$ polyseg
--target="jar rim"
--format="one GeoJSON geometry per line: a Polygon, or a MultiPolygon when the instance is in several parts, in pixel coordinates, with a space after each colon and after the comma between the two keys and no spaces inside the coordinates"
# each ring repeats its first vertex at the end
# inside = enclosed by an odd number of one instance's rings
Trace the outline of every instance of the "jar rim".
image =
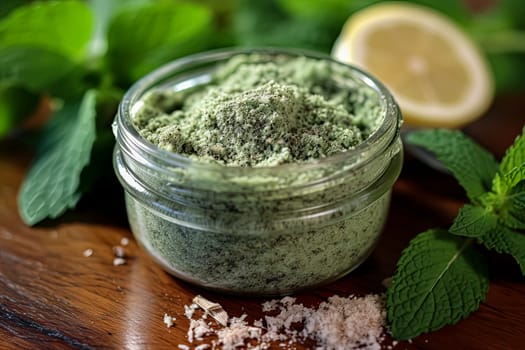
{"type": "Polygon", "coordinates": [[[234,48],[218,49],[194,54],[177,59],[166,64],[151,72],[134,83],[125,94],[120,104],[113,128],[116,138],[145,154],[150,158],[162,160],[162,164],[176,168],[191,168],[208,172],[219,172],[243,176],[268,173],[273,174],[292,171],[301,172],[331,164],[351,161],[356,168],[366,163],[392,146],[399,135],[402,122],[402,118],[399,108],[392,95],[380,81],[369,73],[356,66],[338,61],[326,54],[304,49],[267,47],[254,47],[250,48],[234,48]],[[374,90],[378,95],[381,106],[382,121],[378,127],[364,140],[351,149],[326,157],[313,159],[308,161],[288,163],[271,166],[263,166],[249,167],[225,165],[203,161],[160,148],[142,137],[131,121],[131,112],[134,105],[144,94],[163,80],[174,76],[177,71],[202,64],[217,62],[237,55],[258,53],[269,55],[286,55],[292,57],[304,57],[325,60],[337,65],[346,67],[350,70],[354,79],[374,90]],[[387,136],[389,142],[380,142],[387,136]]]}

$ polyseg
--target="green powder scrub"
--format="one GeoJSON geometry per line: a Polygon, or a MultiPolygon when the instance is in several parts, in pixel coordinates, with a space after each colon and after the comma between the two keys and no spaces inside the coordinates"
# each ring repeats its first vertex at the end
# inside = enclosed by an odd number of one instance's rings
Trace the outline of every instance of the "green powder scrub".
{"type": "Polygon", "coordinates": [[[204,87],[187,93],[165,89],[153,91],[142,98],[143,106],[131,117],[144,138],[164,149],[208,162],[214,162],[228,166],[257,167],[305,161],[322,158],[348,150],[365,140],[377,127],[382,118],[378,95],[369,87],[352,80],[348,70],[326,61],[300,57],[289,59],[279,57],[269,62],[259,55],[240,55],[233,58],[213,74],[211,82],[204,87]]]}
{"type": "Polygon", "coordinates": [[[199,285],[224,292],[255,295],[288,294],[298,290],[326,283],[344,275],[362,263],[371,252],[381,232],[388,210],[391,187],[399,174],[402,158],[399,131],[401,116],[391,96],[381,84],[357,69],[333,61],[328,57],[310,53],[261,49],[249,51],[233,50],[200,54],[176,61],[148,75],[132,87],[123,100],[114,125],[117,142],[114,159],[116,172],[126,191],[126,201],[130,224],[137,241],[158,263],[175,276],[199,285]]]}

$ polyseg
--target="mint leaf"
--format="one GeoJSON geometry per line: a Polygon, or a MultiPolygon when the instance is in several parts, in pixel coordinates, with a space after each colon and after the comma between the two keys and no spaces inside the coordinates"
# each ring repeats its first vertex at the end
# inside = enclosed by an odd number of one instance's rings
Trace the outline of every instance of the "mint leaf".
{"type": "Polygon", "coordinates": [[[83,58],[87,44],[92,34],[93,28],[93,21],[92,14],[89,8],[84,2],[76,1],[51,1],[47,2],[36,2],[17,8],[0,21],[0,48],[17,47],[35,47],[59,54],[75,60],[83,58]]]}
{"type": "Polygon", "coordinates": [[[516,232],[504,226],[500,225],[497,230],[492,231],[478,238],[478,241],[484,245],[489,249],[494,250],[499,253],[504,253],[512,255],[513,257],[519,265],[522,273],[525,277],[525,235],[516,232]]]}
{"type": "Polygon", "coordinates": [[[493,180],[492,188],[499,200],[497,207],[501,220],[504,224],[511,228],[518,229],[525,229],[525,135],[525,126],[522,133],[507,150],[503,158],[498,171],[493,180]]]}
{"type": "Polygon", "coordinates": [[[509,192],[505,197],[504,202],[500,211],[500,218],[504,224],[511,228],[516,229],[525,229],[525,180],[522,180],[512,188],[509,192]]]}
{"type": "Polygon", "coordinates": [[[497,193],[504,194],[519,182],[525,179],[525,135],[525,126],[522,135],[518,136],[512,146],[508,148],[502,160],[497,173],[494,179],[492,188],[497,193]]]}
{"type": "Polygon", "coordinates": [[[525,180],[525,162],[519,166],[516,166],[506,173],[501,175],[498,171],[495,177],[493,183],[494,192],[501,194],[505,194],[520,182],[525,180]]]}
{"type": "Polygon", "coordinates": [[[92,145],[95,140],[95,91],[87,91],[82,100],[76,103],[67,104],[55,115],[45,131],[41,150],[22,184],[18,198],[19,211],[25,224],[32,225],[48,217],[55,218],[63,213],[67,209],[75,206],[80,197],[78,191],[80,175],[85,166],[89,163],[92,145]]]}
{"type": "Polygon", "coordinates": [[[160,65],[173,59],[204,48],[208,45],[209,37],[213,34],[211,30],[213,17],[211,12],[207,7],[191,3],[162,1],[120,11],[115,16],[109,25],[107,41],[108,46],[107,56],[110,68],[117,74],[120,84],[129,84],[160,65]]]}
{"type": "Polygon", "coordinates": [[[467,204],[461,208],[450,229],[449,232],[458,235],[468,237],[476,237],[481,236],[497,228],[498,222],[497,216],[485,208],[484,208],[467,204]]]}
{"type": "Polygon", "coordinates": [[[498,164],[492,154],[491,154],[465,135],[460,130],[436,129],[409,132],[407,139],[409,143],[423,147],[435,154],[438,159],[449,169],[458,181],[461,186],[465,189],[469,198],[475,202],[477,198],[485,193],[491,188],[493,179],[498,169],[498,164]]]}
{"type": "Polygon", "coordinates": [[[95,15],[95,29],[91,44],[91,53],[95,56],[100,56],[104,54],[107,48],[106,36],[107,34],[107,28],[114,15],[123,9],[152,2],[154,0],[110,0],[112,1],[104,0],[88,0],[88,3],[95,15]]]}
{"type": "Polygon", "coordinates": [[[453,324],[465,317],[479,307],[479,303],[484,300],[488,289],[488,273],[485,260],[474,248],[471,240],[453,236],[444,230],[432,229],[420,234],[413,239],[404,251],[397,265],[397,271],[393,277],[392,284],[387,293],[388,317],[390,321],[394,337],[400,339],[410,339],[422,333],[436,330],[447,324],[453,324]]]}
{"type": "Polygon", "coordinates": [[[30,47],[10,47],[6,48],[0,48],[0,81],[5,84],[15,85],[19,85],[38,92],[43,91],[50,87],[52,84],[68,74],[74,69],[74,64],[66,57],[61,54],[54,52],[44,48],[30,47]]]}

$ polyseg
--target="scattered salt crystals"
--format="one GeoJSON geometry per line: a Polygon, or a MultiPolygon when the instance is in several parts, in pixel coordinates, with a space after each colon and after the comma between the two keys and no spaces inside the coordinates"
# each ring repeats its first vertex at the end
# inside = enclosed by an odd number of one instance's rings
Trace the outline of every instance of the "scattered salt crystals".
{"type": "Polygon", "coordinates": [[[115,257],[113,260],[113,264],[114,266],[118,266],[126,264],[126,260],[125,258],[126,254],[125,253],[125,249],[121,246],[116,245],[118,246],[112,246],[112,250],[115,257]]]}
{"type": "Polygon", "coordinates": [[[195,350],[206,350],[211,348],[211,345],[207,344],[202,344],[197,346],[196,345],[195,350]]]}
{"type": "Polygon", "coordinates": [[[126,263],[126,259],[119,257],[115,257],[113,260],[113,265],[116,266],[125,265],[126,263]]]}
{"type": "Polygon", "coordinates": [[[124,258],[125,256],[125,251],[123,247],[121,246],[113,246],[112,249],[113,253],[115,257],[124,258]]]}
{"type": "Polygon", "coordinates": [[[263,319],[254,321],[251,327],[246,320],[247,315],[229,318],[226,326],[217,330],[211,327],[204,318],[209,312],[203,307],[205,313],[199,319],[193,319],[194,311],[199,307],[197,302],[215,310],[223,310],[220,305],[207,300],[199,296],[194,299],[194,304],[185,307],[185,315],[190,321],[190,326],[188,330],[188,339],[191,344],[195,340],[203,341],[205,336],[216,336],[218,341],[211,341],[211,344],[201,344],[196,349],[215,349],[218,344],[222,350],[234,350],[242,347],[248,350],[258,350],[269,349],[274,342],[279,342],[278,346],[284,349],[295,349],[294,344],[300,340],[311,339],[316,342],[316,349],[345,350],[351,349],[372,350],[381,349],[381,341],[385,339],[383,332],[386,321],[385,301],[383,295],[375,295],[371,294],[363,297],[350,296],[346,297],[332,296],[326,301],[321,303],[318,308],[310,308],[296,302],[294,297],[285,297],[280,300],[272,300],[262,304],[262,312],[273,314],[265,315],[263,319]]]}
{"type": "MultiPolygon", "coordinates": [[[[243,320],[246,316],[245,314],[244,317],[235,318],[231,318],[229,326],[218,330],[216,333],[223,350],[233,350],[239,347],[244,346],[246,341],[252,339],[257,340],[261,340],[262,329],[254,326],[249,326],[247,322],[243,320]]],[[[248,349],[253,349],[253,347],[248,346],[248,349]]]]}
{"type": "Polygon", "coordinates": [[[84,250],[83,252],[83,256],[86,257],[90,257],[92,256],[94,252],[93,249],[87,248],[89,249],[84,250]]]}
{"type": "Polygon", "coordinates": [[[353,348],[368,349],[381,349],[380,342],[382,333],[386,318],[386,314],[384,302],[384,297],[376,295],[369,295],[362,297],[351,297],[345,298],[337,296],[330,297],[327,302],[323,302],[317,310],[306,310],[304,321],[305,322],[304,335],[311,337],[317,340],[317,344],[325,348],[337,350],[341,350],[353,348]]]}
{"type": "Polygon", "coordinates": [[[185,309],[184,313],[187,318],[190,319],[192,318],[194,313],[199,307],[197,304],[193,303],[190,306],[184,305],[184,309],[185,309]]]}
{"type": "Polygon", "coordinates": [[[175,322],[176,318],[169,315],[165,313],[163,319],[164,322],[168,328],[169,328],[175,325],[175,322]]]}
{"type": "Polygon", "coordinates": [[[129,239],[127,237],[123,237],[120,241],[120,245],[125,247],[126,246],[129,244],[129,239]]]}
{"type": "Polygon", "coordinates": [[[277,300],[272,300],[270,301],[264,302],[262,305],[262,311],[265,312],[269,312],[274,310],[278,308],[278,305],[279,301],[277,300]]]}
{"type": "Polygon", "coordinates": [[[182,344],[179,344],[178,347],[179,349],[184,350],[190,350],[190,347],[186,345],[182,344]]]}
{"type": "Polygon", "coordinates": [[[190,321],[190,325],[188,330],[187,337],[189,342],[192,343],[194,339],[199,340],[203,340],[205,335],[210,335],[214,333],[214,330],[206,323],[204,319],[200,318],[202,319],[196,319],[198,320],[192,319],[190,321]]]}

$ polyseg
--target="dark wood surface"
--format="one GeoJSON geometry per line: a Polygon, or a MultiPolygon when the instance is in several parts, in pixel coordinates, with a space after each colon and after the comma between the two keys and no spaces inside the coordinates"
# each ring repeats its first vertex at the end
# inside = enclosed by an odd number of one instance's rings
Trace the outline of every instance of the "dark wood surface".
{"type": "MultiPolygon", "coordinates": [[[[238,316],[246,312],[252,320],[262,317],[260,303],[266,299],[231,297],[208,292],[175,279],[159,268],[135,243],[127,225],[119,189],[95,193],[81,203],[78,209],[60,219],[29,228],[22,223],[17,212],[16,197],[19,186],[30,162],[30,153],[14,141],[0,143],[0,349],[178,349],[178,344],[188,344],[186,337],[188,322],[183,315],[183,305],[188,304],[197,293],[222,304],[230,315],[238,316]],[[127,264],[113,267],[113,248],[124,236],[131,240],[126,248],[127,264]],[[177,317],[176,326],[168,329],[162,319],[164,312],[177,317]],[[93,255],[87,258],[82,254],[87,249],[93,249],[93,255]]],[[[380,242],[373,254],[361,267],[346,277],[325,287],[297,294],[298,301],[314,306],[332,294],[345,296],[351,293],[360,295],[385,291],[381,281],[392,274],[402,250],[415,234],[432,227],[448,227],[465,200],[465,195],[452,178],[430,168],[408,155],[400,178],[395,186],[389,218],[380,242]]],[[[394,349],[525,349],[525,281],[511,257],[489,253],[491,283],[486,302],[482,304],[479,310],[457,324],[397,345],[394,349]]],[[[467,128],[467,132],[499,157],[525,124],[525,94],[499,97],[485,117],[467,128]]],[[[305,349],[313,344],[297,344],[297,349],[305,349]]]]}

